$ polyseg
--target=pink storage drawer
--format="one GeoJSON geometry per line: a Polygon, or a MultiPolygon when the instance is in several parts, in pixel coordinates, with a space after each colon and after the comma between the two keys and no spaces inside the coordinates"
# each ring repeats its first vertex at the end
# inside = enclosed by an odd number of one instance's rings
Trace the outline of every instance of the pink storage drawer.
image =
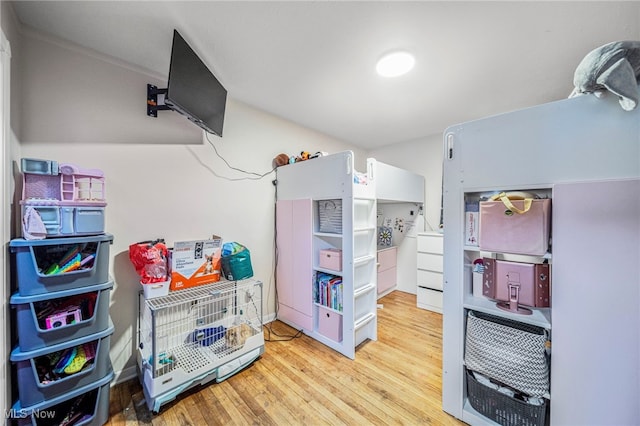
{"type": "Polygon", "coordinates": [[[342,251],[338,249],[324,249],[319,251],[319,267],[335,271],[342,271],[342,251]]]}
{"type": "Polygon", "coordinates": [[[342,315],[336,311],[320,306],[318,308],[318,332],[328,338],[337,342],[342,342],[342,315]]]}
{"type": "Polygon", "coordinates": [[[377,293],[380,294],[396,286],[397,270],[395,267],[382,271],[379,271],[377,275],[377,293]]]}
{"type": "MultiPolygon", "coordinates": [[[[506,208],[502,201],[480,201],[479,244],[480,249],[484,251],[509,253],[542,256],[548,251],[551,222],[551,199],[533,199],[530,210],[522,214],[512,212],[506,208]]],[[[524,209],[524,200],[513,200],[513,205],[520,209],[524,209]]]]}

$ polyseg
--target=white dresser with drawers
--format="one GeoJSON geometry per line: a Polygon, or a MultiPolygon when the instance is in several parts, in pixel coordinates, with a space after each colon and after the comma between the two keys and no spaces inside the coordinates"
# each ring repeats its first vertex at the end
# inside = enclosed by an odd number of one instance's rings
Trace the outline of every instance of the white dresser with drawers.
{"type": "Polygon", "coordinates": [[[417,235],[417,307],[420,308],[442,313],[443,299],[443,234],[436,232],[424,232],[417,235]]]}

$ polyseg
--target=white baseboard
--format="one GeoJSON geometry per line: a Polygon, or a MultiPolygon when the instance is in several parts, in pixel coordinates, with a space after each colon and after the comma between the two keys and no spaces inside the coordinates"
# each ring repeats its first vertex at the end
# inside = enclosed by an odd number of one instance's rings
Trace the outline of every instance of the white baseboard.
{"type": "Polygon", "coordinates": [[[111,382],[111,386],[125,382],[132,379],[137,378],[137,366],[131,366],[133,367],[128,367],[118,372],[115,372],[114,380],[111,382]]]}

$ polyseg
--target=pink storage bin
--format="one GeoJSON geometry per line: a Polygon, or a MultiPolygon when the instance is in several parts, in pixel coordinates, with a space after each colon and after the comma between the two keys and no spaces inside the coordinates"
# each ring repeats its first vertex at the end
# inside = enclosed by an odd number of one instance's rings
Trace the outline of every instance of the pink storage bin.
{"type": "Polygon", "coordinates": [[[336,311],[320,306],[318,308],[318,332],[328,338],[337,342],[342,342],[342,315],[336,311]]]}
{"type": "Polygon", "coordinates": [[[335,271],[342,271],[342,251],[338,249],[324,249],[319,251],[319,267],[335,271]]]}
{"type": "MultiPolygon", "coordinates": [[[[480,201],[479,242],[480,250],[487,251],[542,256],[548,251],[551,219],[551,199],[534,199],[529,210],[522,214],[509,211],[502,201],[480,201]]],[[[524,200],[513,200],[513,205],[519,209],[524,209],[524,200]]]]}

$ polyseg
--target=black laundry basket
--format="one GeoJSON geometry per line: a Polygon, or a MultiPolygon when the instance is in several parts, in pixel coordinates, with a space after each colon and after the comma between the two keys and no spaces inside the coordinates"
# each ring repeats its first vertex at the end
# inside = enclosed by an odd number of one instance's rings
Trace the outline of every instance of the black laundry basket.
{"type": "Polygon", "coordinates": [[[481,414],[490,419],[504,426],[544,426],[548,410],[548,403],[546,399],[542,405],[533,405],[500,392],[486,386],[475,379],[468,369],[466,370],[467,386],[467,397],[472,407],[481,414]]]}

